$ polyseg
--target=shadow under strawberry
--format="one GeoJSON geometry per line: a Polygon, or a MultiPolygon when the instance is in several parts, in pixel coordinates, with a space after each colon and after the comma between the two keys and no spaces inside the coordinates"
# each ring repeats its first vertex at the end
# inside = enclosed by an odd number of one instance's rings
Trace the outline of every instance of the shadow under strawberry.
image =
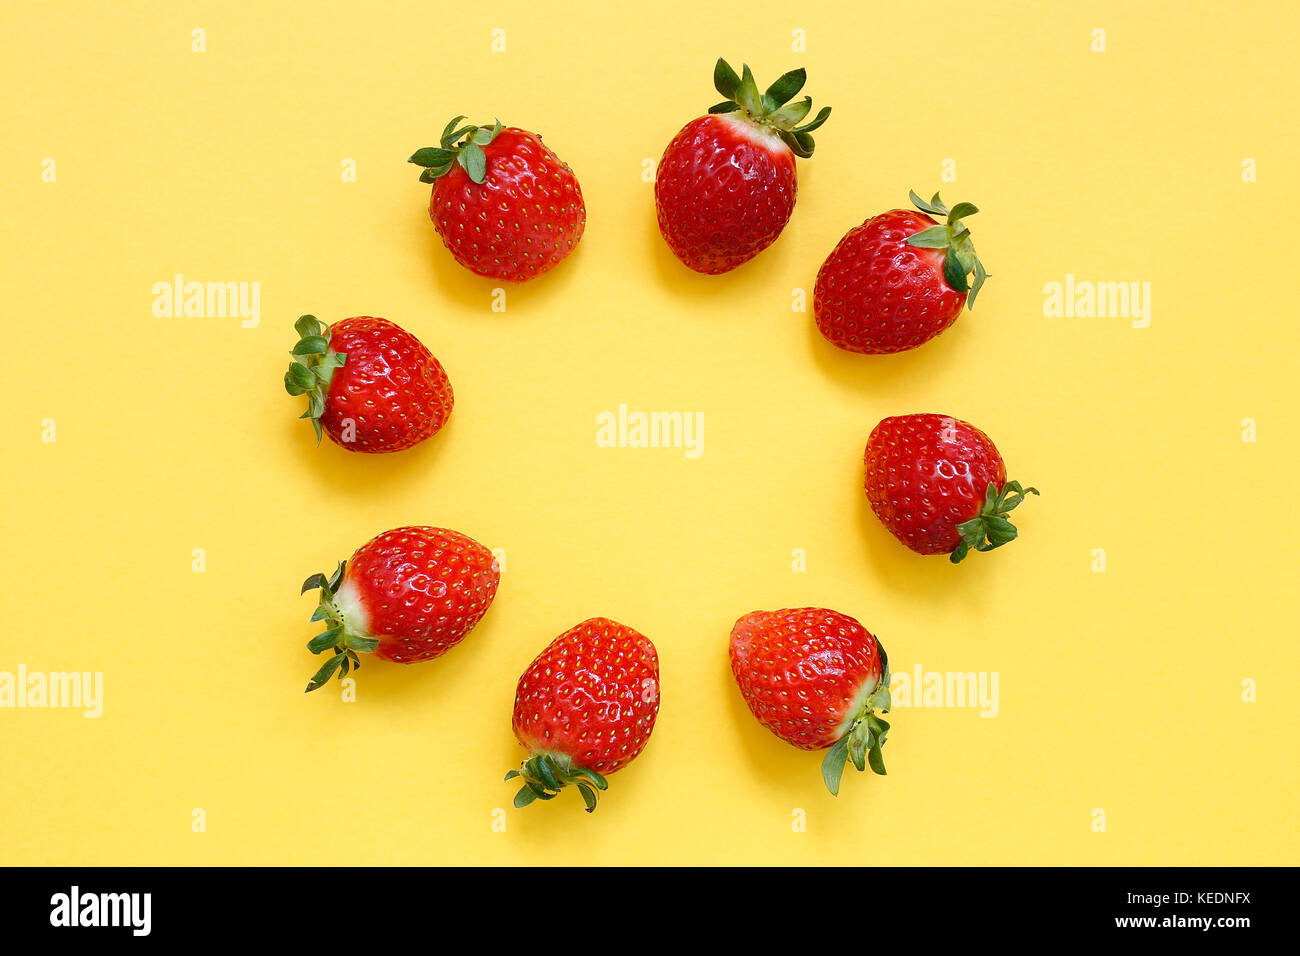
{"type": "Polygon", "coordinates": [[[808,754],[784,743],[755,721],[754,717],[741,695],[737,692],[729,661],[724,652],[719,663],[719,692],[724,696],[736,730],[736,738],[744,751],[747,765],[753,768],[753,773],[763,775],[763,788],[769,795],[779,789],[782,800],[788,799],[795,806],[802,805],[799,801],[808,799],[808,754]]]}
{"type": "Polygon", "coordinates": [[[500,322],[534,320],[551,303],[575,297],[570,287],[583,268],[584,248],[581,244],[547,275],[528,282],[515,282],[479,276],[463,268],[449,255],[440,238],[430,230],[426,216],[418,223],[423,236],[416,246],[425,258],[439,296],[448,296],[463,306],[482,313],[482,319],[500,322]],[[505,293],[505,311],[492,311],[494,289],[503,289],[505,293]]]}
{"type": "Polygon", "coordinates": [[[989,562],[982,568],[976,568],[976,562],[956,567],[948,561],[912,552],[902,547],[876,517],[866,496],[857,488],[860,536],[872,569],[864,572],[893,592],[903,594],[915,599],[921,607],[956,603],[969,608],[973,620],[990,608],[987,576],[1001,573],[989,562]]]}
{"type": "MultiPolygon", "coordinates": [[[[719,275],[707,275],[685,268],[664,242],[651,204],[646,213],[645,243],[640,255],[641,259],[653,261],[659,287],[676,296],[688,299],[733,300],[732,304],[722,306],[733,311],[737,291],[757,288],[755,284],[762,285],[776,272],[787,266],[790,259],[788,251],[792,244],[788,239],[774,244],[758,258],[719,275]]],[[[775,309],[789,310],[789,290],[782,291],[778,288],[770,290],[775,309]]],[[[811,283],[808,291],[811,298],[811,283]]]]}
{"type": "Polygon", "coordinates": [[[372,500],[376,489],[387,495],[400,494],[403,487],[416,484],[432,475],[436,475],[437,463],[455,437],[459,412],[453,412],[435,440],[423,442],[411,448],[381,456],[363,455],[348,451],[330,442],[323,442],[318,448],[310,430],[303,429],[300,421],[290,418],[285,421],[285,442],[300,447],[304,460],[301,473],[322,488],[372,500]]]}
{"type": "Polygon", "coordinates": [[[810,352],[819,369],[839,386],[858,393],[877,392],[883,395],[896,395],[913,387],[917,382],[932,381],[959,381],[966,334],[979,335],[979,329],[971,330],[973,322],[959,323],[924,349],[885,355],[864,355],[843,350],[828,342],[818,329],[812,317],[812,303],[809,299],[807,313],[795,313],[796,320],[803,322],[808,336],[810,352]]]}

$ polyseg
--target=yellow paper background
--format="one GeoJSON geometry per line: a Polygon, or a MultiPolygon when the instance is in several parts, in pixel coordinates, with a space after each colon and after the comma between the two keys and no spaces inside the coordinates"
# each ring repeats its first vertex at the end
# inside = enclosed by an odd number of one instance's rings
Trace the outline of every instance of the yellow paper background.
{"type": "Polygon", "coordinates": [[[61,710],[0,710],[0,862],[75,864],[389,863],[1296,864],[1295,549],[1296,269],[1287,222],[1296,204],[1295,11],[1284,4],[806,4],[592,3],[552,9],[506,0],[493,4],[11,4],[2,40],[5,323],[3,571],[6,593],[0,669],[103,671],[104,716],[61,710]],[[748,715],[727,671],[727,632],[742,612],[810,603],[850,612],[883,638],[895,668],[999,673],[998,717],[966,709],[896,709],[883,778],[849,773],[838,800],[823,792],[816,757],[782,745],[748,715]],[[717,55],[751,63],[762,84],[803,63],[815,101],[834,106],[783,237],[757,260],[723,278],[689,274],[659,240],[642,163],[715,99],[709,73],[717,55]],[[478,630],[441,661],[408,668],[367,662],[352,705],[331,689],[307,696],[311,602],[297,587],[379,531],[408,522],[452,526],[507,554],[499,596],[478,630]],[[522,757],[509,731],[514,680],[554,635],[591,615],[611,616],[652,636],[662,656],[663,708],[651,744],[588,817],[575,796],[516,812],[502,774],[522,757]],[[427,189],[404,159],[459,112],[537,129],[581,178],[588,231],[570,262],[490,308],[494,286],[453,264],[426,219],[427,189]],[[790,304],[846,229],[905,200],[908,188],[981,205],[970,227],[992,275],[976,308],[933,344],[897,357],[860,357],[831,348],[790,304]],[[977,423],[1000,445],[1012,475],[1043,490],[1017,513],[1022,540],[958,567],[906,552],[872,518],[859,488],[862,445],[881,416],[940,410],[977,423]],[[418,334],[447,367],[458,399],[449,427],[422,448],[392,457],[357,456],[314,440],[280,383],[299,313],[384,315],[418,334]],[[594,416],[619,407],[703,412],[705,453],[597,447],[594,416]],[[220,318],[155,318],[151,287],[181,272],[190,280],[261,282],[261,325],[220,318]],[[1152,320],[1045,317],[1043,285],[1066,277],[1152,283],[1152,320]],[[940,182],[943,159],[956,159],[957,182],[940,182]],[[806,31],[807,53],[791,52],[792,30],[806,31]]]}

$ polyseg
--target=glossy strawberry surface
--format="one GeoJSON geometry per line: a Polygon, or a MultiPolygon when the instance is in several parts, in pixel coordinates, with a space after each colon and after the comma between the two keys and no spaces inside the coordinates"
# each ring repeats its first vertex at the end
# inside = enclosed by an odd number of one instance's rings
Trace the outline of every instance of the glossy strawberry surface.
{"type": "Polygon", "coordinates": [[[599,774],[609,774],[626,766],[643,750],[655,725],[660,697],[658,656],[652,642],[634,629],[605,618],[591,618],[566,631],[549,644],[528,667],[518,681],[513,712],[513,730],[520,743],[533,754],[560,754],[572,759],[574,764],[599,774]]]}
{"type": "Polygon", "coordinates": [[[439,235],[457,261],[480,276],[522,282],[549,271],[574,250],[585,229],[586,211],[581,189],[573,171],[533,133],[506,126],[482,149],[486,157],[486,179],[476,184],[458,163],[434,183],[428,212],[439,235]]]}
{"type": "Polygon", "coordinates": [[[730,640],[730,658],[733,675],[748,706],[760,723],[781,739],[807,751],[825,749],[836,743],[848,730],[883,677],[883,664],[877,640],[859,622],[845,614],[823,608],[810,607],[772,611],[755,611],[740,618],[733,627],[730,640]]]}
{"type": "Polygon", "coordinates": [[[794,155],[776,133],[746,119],[731,115],[707,115],[689,122],[669,144],[659,164],[654,185],[659,229],[674,254],[689,268],[705,274],[723,274],[754,257],[777,239],[789,220],[796,201],[797,183],[794,155]]]}
{"type": "Polygon", "coordinates": [[[412,663],[435,659],[460,642],[481,619],[494,599],[500,578],[492,552],[468,536],[450,529],[410,525],[384,532],[362,546],[350,557],[334,601],[350,633],[379,639],[374,656],[391,662],[412,663]]]}
{"type": "Polygon", "coordinates": [[[954,290],[944,278],[944,249],[914,247],[906,242],[907,238],[938,223],[931,216],[919,211],[897,209],[873,217],[848,232],[826,259],[818,273],[814,293],[814,313],[817,326],[825,338],[842,349],[862,353],[895,353],[915,348],[946,330],[958,318],[968,294],[954,290]]]}
{"type": "Polygon", "coordinates": [[[333,371],[320,422],[326,434],[339,445],[352,451],[375,453],[401,451],[429,438],[442,428],[452,411],[454,400],[453,389],[442,365],[417,338],[384,318],[366,316],[343,319],[331,326],[330,352],[347,354],[345,365],[333,371]]]}
{"type": "Polygon", "coordinates": [[[864,451],[864,487],[873,512],[891,533],[912,550],[926,555],[952,552],[963,539],[957,526],[979,515],[990,482],[1000,489],[1007,481],[1007,471],[998,450],[985,433],[969,423],[940,414],[914,414],[885,418],[873,429],[864,451]]]}

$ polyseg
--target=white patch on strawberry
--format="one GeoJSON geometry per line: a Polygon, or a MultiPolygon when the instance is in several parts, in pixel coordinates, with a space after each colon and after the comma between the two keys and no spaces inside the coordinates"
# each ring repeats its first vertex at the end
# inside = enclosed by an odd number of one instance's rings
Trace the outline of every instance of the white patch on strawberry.
{"type": "Polygon", "coordinates": [[[334,597],[334,604],[341,617],[348,632],[360,637],[371,637],[370,624],[370,616],[363,603],[359,592],[350,578],[345,578],[334,597]]]}
{"type": "Polygon", "coordinates": [[[729,127],[739,136],[775,155],[790,155],[790,150],[781,139],[779,134],[772,128],[755,123],[736,114],[723,114],[716,117],[719,122],[729,127]]]}
{"type": "Polygon", "coordinates": [[[869,699],[873,694],[880,680],[879,676],[866,678],[861,684],[846,708],[841,721],[834,733],[837,738],[842,737],[850,731],[858,717],[862,715],[869,699]]]}

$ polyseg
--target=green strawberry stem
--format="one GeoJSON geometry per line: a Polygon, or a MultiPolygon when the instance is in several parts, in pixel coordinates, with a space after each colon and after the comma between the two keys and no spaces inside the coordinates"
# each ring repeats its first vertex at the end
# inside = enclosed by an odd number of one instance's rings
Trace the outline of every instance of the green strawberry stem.
{"type": "Polygon", "coordinates": [[[313,589],[321,590],[319,603],[310,621],[326,621],[326,630],[312,639],[307,645],[314,655],[330,650],[335,652],[313,676],[306,687],[306,693],[324,686],[336,672],[340,680],[352,670],[360,670],[359,653],[372,653],[378,645],[378,639],[355,634],[349,630],[343,617],[333,600],[344,575],[346,562],[341,562],[332,576],[327,577],[320,573],[311,576],[303,583],[301,594],[313,589]]]}
{"type": "Polygon", "coordinates": [[[545,753],[531,755],[520,768],[506,773],[505,781],[521,777],[523,785],[514,798],[514,806],[521,809],[537,800],[551,800],[566,786],[575,784],[583,799],[587,813],[593,812],[597,805],[598,791],[605,791],[608,786],[604,776],[576,765],[568,755],[557,753],[545,753]]]}
{"type": "Polygon", "coordinates": [[[859,772],[864,771],[868,765],[875,774],[886,775],[882,752],[890,724],[875,714],[875,709],[887,714],[891,708],[890,687],[891,680],[887,654],[882,644],[877,640],[881,661],[882,675],[847,732],[828,749],[821,768],[824,782],[831,794],[837,797],[845,764],[850,761],[859,772]]]}
{"type": "Polygon", "coordinates": [[[424,183],[432,183],[449,172],[455,164],[460,166],[474,183],[481,184],[486,180],[486,155],[482,148],[492,142],[503,128],[499,119],[490,127],[469,125],[458,126],[466,117],[462,115],[456,117],[446,126],[440,139],[440,147],[425,147],[416,151],[407,161],[423,168],[419,180],[424,183]]]}
{"type": "Polygon", "coordinates": [[[709,108],[709,114],[742,113],[749,121],[775,131],[796,156],[806,158],[814,154],[815,142],[811,133],[825,123],[831,112],[831,107],[823,107],[812,121],[799,126],[812,109],[812,99],[806,95],[802,100],[790,102],[806,83],[806,72],[802,67],[784,74],[761,94],[749,66],[744,63],[741,76],[723,59],[719,57],[714,70],[714,86],[726,100],[709,108]]]}
{"type": "Polygon", "coordinates": [[[929,202],[920,198],[914,190],[908,195],[915,206],[925,212],[938,217],[947,217],[946,222],[920,231],[909,237],[906,242],[914,247],[946,250],[943,268],[945,281],[956,291],[967,294],[966,305],[972,311],[977,296],[984,282],[989,276],[975,252],[968,229],[961,220],[978,212],[978,208],[970,203],[959,203],[950,210],[943,204],[937,191],[929,202]],[[973,282],[966,279],[973,272],[973,282]]]}
{"type": "Polygon", "coordinates": [[[300,339],[291,351],[292,361],[284,378],[285,387],[290,395],[307,394],[308,408],[300,418],[310,418],[319,446],[323,435],[320,419],[325,407],[325,401],[334,370],[346,364],[347,354],[329,351],[330,328],[311,315],[303,315],[294,323],[300,339]]]}
{"type": "Polygon", "coordinates": [[[1027,494],[1040,495],[1039,491],[1034,487],[1023,488],[1018,481],[1009,481],[999,490],[992,481],[988,484],[984,501],[977,516],[956,526],[963,539],[950,555],[950,561],[955,564],[961,562],[971,550],[982,551],[992,550],[1015,539],[1018,535],[1017,529],[1007,518],[1008,513],[1024,501],[1027,494]]]}

